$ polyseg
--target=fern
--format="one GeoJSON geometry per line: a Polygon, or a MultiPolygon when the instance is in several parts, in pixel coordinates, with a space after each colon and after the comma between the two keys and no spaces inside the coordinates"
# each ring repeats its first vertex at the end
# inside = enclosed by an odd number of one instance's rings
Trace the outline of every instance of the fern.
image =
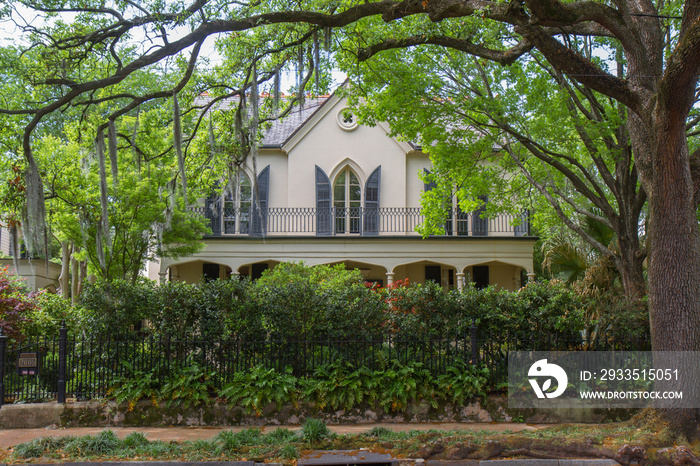
{"type": "Polygon", "coordinates": [[[219,396],[228,400],[229,404],[242,406],[249,412],[253,412],[258,416],[262,414],[262,409],[270,403],[275,403],[279,407],[288,402],[297,403],[299,382],[297,378],[292,375],[289,368],[283,373],[279,373],[272,369],[266,369],[260,365],[249,372],[239,372],[234,374],[232,381],[219,392],[219,396]]]}

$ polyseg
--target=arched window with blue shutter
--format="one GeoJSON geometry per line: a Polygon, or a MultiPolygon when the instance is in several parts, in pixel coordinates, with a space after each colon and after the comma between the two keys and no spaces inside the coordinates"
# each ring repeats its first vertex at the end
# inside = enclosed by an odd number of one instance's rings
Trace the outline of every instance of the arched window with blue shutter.
{"type": "Polygon", "coordinates": [[[381,173],[381,166],[379,166],[371,173],[367,180],[365,187],[364,218],[363,226],[364,226],[364,235],[377,235],[379,232],[379,203],[380,195],[381,173]]]}
{"type": "Polygon", "coordinates": [[[316,232],[318,236],[330,236],[332,232],[332,197],[330,180],[323,170],[317,166],[315,175],[316,183],[316,209],[317,225],[316,232]]]}
{"type": "Polygon", "coordinates": [[[264,235],[266,231],[267,227],[268,197],[269,197],[269,179],[270,167],[269,165],[260,172],[257,178],[257,188],[254,193],[253,200],[254,200],[252,209],[253,219],[253,227],[250,235],[264,235]]]}

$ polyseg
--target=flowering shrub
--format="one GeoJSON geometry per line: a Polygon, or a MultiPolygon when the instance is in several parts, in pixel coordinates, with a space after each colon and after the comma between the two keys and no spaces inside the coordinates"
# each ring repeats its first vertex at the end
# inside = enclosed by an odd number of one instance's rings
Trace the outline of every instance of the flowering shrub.
{"type": "Polygon", "coordinates": [[[31,296],[23,282],[16,276],[8,271],[8,267],[0,268],[0,323],[3,327],[4,334],[12,338],[16,338],[20,336],[24,326],[28,321],[28,315],[35,307],[31,296]]]}

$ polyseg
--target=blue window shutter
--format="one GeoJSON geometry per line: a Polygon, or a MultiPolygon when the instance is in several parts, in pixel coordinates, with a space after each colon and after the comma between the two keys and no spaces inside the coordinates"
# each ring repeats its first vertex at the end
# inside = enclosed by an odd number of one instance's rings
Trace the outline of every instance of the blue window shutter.
{"type": "Polygon", "coordinates": [[[514,236],[527,236],[529,231],[529,212],[530,211],[526,210],[522,212],[519,215],[521,223],[514,226],[514,236]]]}
{"type": "Polygon", "coordinates": [[[270,167],[268,164],[259,174],[257,178],[257,188],[253,194],[253,222],[252,235],[264,235],[267,229],[268,198],[269,196],[269,179],[270,167]]]}
{"type": "Polygon", "coordinates": [[[212,231],[212,236],[220,236],[222,232],[221,231],[221,196],[214,193],[205,200],[205,217],[209,222],[209,226],[212,231]]]}
{"type": "Polygon", "coordinates": [[[328,177],[320,167],[316,166],[315,176],[316,182],[316,205],[317,227],[316,232],[318,236],[330,236],[333,216],[332,209],[331,185],[328,177]]]}
{"type": "MultiPolygon", "coordinates": [[[[424,183],[424,191],[427,192],[437,187],[437,186],[436,182],[431,180],[430,182],[426,183],[424,183]]],[[[424,168],[424,173],[425,175],[429,175],[431,173],[428,169],[424,168]]]]}
{"type": "Polygon", "coordinates": [[[483,201],[482,205],[472,213],[472,217],[473,233],[474,236],[488,236],[489,230],[489,218],[481,218],[481,214],[485,211],[488,200],[488,196],[479,196],[479,199],[483,201]]]}
{"type": "MultiPolygon", "coordinates": [[[[447,210],[447,215],[444,226],[445,234],[449,236],[453,235],[453,214],[451,206],[450,199],[445,199],[447,210]]],[[[438,184],[434,181],[432,179],[429,183],[424,183],[424,192],[428,192],[436,188],[438,184]]],[[[424,174],[428,176],[431,172],[428,169],[424,168],[424,174]]],[[[460,225],[458,222],[458,227],[460,225]]],[[[464,224],[462,222],[462,227],[464,224]]]]}
{"type": "Polygon", "coordinates": [[[377,235],[379,231],[379,204],[380,196],[381,174],[381,166],[379,166],[371,173],[367,180],[365,188],[364,219],[364,235],[377,235]]]}

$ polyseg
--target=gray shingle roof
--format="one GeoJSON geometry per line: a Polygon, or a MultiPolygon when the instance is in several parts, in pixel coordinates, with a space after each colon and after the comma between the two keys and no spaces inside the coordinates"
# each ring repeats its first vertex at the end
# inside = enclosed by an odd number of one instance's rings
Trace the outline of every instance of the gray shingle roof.
{"type": "Polygon", "coordinates": [[[328,97],[320,97],[313,99],[307,99],[304,106],[301,110],[297,107],[285,117],[281,119],[273,121],[271,126],[266,132],[262,142],[262,147],[280,147],[321,107],[328,97]]]}

